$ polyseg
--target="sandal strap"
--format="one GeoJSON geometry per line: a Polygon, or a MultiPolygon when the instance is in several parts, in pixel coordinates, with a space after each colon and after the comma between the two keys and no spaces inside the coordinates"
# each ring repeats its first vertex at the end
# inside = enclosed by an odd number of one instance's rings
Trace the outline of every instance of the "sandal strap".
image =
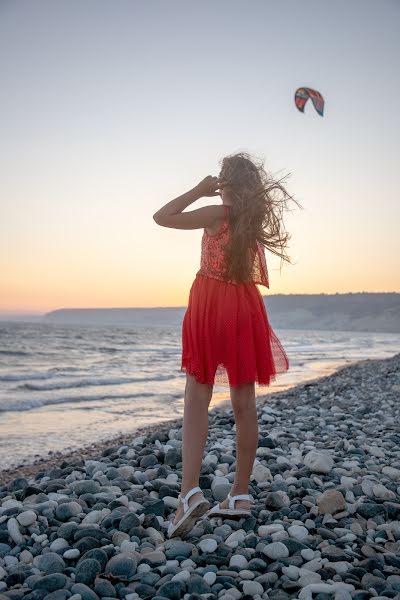
{"type": "Polygon", "coordinates": [[[189,508],[188,500],[189,502],[189,500],[195,493],[202,492],[201,488],[197,486],[193,488],[192,488],[184,497],[180,495],[178,497],[179,500],[181,500],[184,506],[184,513],[186,513],[189,508]]]}
{"type": "Polygon", "coordinates": [[[251,501],[252,497],[251,496],[247,494],[242,494],[233,496],[232,497],[230,493],[228,493],[229,507],[230,509],[234,509],[235,502],[238,500],[246,500],[251,501]]]}

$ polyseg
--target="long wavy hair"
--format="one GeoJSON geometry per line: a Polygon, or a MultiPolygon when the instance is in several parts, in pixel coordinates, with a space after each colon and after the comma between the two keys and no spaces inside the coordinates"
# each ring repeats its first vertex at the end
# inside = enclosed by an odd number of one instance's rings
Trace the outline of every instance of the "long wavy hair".
{"type": "Polygon", "coordinates": [[[242,281],[251,281],[252,260],[248,250],[255,249],[257,240],[268,250],[274,254],[281,257],[281,265],[283,260],[291,262],[290,258],[285,251],[291,236],[285,229],[283,219],[283,210],[289,210],[288,203],[291,199],[298,207],[303,208],[287,191],[283,184],[288,175],[276,180],[266,172],[263,161],[252,158],[247,152],[240,152],[224,157],[222,161],[220,175],[222,186],[227,189],[232,203],[229,218],[231,234],[224,250],[225,254],[225,275],[229,280],[242,281]]]}

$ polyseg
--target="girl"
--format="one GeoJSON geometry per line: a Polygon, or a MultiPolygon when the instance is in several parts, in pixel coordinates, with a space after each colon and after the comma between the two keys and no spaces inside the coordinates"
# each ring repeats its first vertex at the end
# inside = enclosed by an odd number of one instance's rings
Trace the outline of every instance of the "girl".
{"type": "Polygon", "coordinates": [[[182,324],[182,358],[181,371],[186,372],[185,398],[183,424],[181,495],[175,518],[168,528],[168,537],[184,536],[192,529],[197,519],[208,511],[209,516],[243,517],[251,515],[248,489],[258,443],[258,424],[255,396],[255,383],[266,386],[289,367],[288,357],[270,325],[262,297],[256,283],[269,287],[264,247],[290,262],[283,252],[290,235],[283,232],[282,213],[288,198],[292,199],[280,182],[268,177],[262,166],[251,159],[247,153],[237,153],[223,159],[219,178],[208,176],[188,192],[166,204],[152,216],[160,226],[182,229],[204,228],[200,266],[190,290],[188,306],[182,324]],[[227,499],[210,510],[210,506],[198,485],[202,459],[208,431],[208,409],[212,396],[214,382],[230,386],[230,395],[236,423],[236,466],[235,479],[227,499]],[[218,196],[222,197],[222,203],[183,212],[186,207],[200,198],[218,196]]]}

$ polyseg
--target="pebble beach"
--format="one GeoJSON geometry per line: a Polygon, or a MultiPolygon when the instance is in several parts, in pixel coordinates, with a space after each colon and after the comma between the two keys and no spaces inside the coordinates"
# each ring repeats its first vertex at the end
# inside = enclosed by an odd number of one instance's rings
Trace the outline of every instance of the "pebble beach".
{"type": "MultiPolygon", "coordinates": [[[[0,472],[0,600],[90,600],[127,599],[216,600],[261,599],[337,600],[400,599],[400,353],[386,359],[361,361],[341,368],[331,375],[257,398],[259,425],[259,443],[249,491],[254,499],[251,518],[237,520],[203,517],[185,539],[167,539],[166,532],[178,503],[181,474],[181,418],[75,452],[44,459],[28,467],[0,472]]],[[[211,504],[224,500],[235,475],[235,429],[232,409],[226,405],[210,410],[208,439],[199,483],[211,504]]]]}

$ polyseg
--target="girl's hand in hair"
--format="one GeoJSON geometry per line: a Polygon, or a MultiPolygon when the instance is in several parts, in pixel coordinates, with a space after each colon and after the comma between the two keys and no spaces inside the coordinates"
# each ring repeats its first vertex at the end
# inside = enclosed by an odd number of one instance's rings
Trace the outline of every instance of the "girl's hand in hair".
{"type": "Polygon", "coordinates": [[[216,196],[220,194],[222,188],[221,184],[221,180],[217,177],[213,177],[209,175],[202,180],[196,187],[200,197],[211,197],[216,196]]]}

